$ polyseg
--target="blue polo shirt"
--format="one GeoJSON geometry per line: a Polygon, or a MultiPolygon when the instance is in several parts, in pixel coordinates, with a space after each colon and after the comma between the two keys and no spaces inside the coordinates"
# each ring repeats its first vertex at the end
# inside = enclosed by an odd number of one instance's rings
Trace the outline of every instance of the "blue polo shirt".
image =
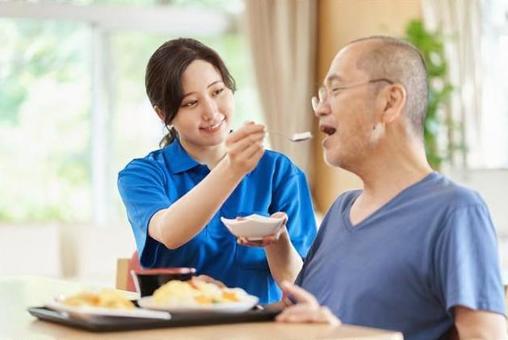
{"type": "Polygon", "coordinates": [[[208,175],[210,170],[190,157],[177,139],[165,148],[154,151],[143,158],[133,160],[119,173],[118,180],[119,191],[126,208],[129,221],[132,227],[142,267],[195,267],[199,274],[205,274],[220,280],[230,287],[241,287],[249,293],[259,297],[261,303],[271,303],[280,300],[281,293],[270,273],[264,249],[260,247],[248,247],[237,244],[236,239],[220,221],[220,217],[233,218],[255,213],[267,216],[278,211],[284,211],[288,216],[287,227],[292,243],[302,258],[306,256],[307,252],[315,237],[316,227],[310,193],[304,173],[282,154],[266,150],[254,171],[247,174],[207,225],[192,239],[182,246],[174,250],[169,249],[148,235],[148,227],[151,217],[158,211],[168,207],[189,191],[208,175]]]}

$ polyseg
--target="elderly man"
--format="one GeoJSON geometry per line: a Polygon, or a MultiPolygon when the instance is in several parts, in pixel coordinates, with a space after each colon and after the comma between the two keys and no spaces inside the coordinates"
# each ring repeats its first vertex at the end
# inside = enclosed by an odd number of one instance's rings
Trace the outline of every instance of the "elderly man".
{"type": "Polygon", "coordinates": [[[426,68],[420,53],[410,44],[394,38],[377,36],[353,41],[340,51],[333,60],[318,98],[313,98],[313,106],[321,131],[327,134],[322,143],[327,163],[353,172],[363,180],[363,189],[346,192],[338,197],[324,219],[317,238],[296,281],[301,288],[287,283],[283,284],[286,293],[298,302],[288,308],[278,317],[279,321],[293,322],[318,321],[339,322],[336,317],[347,323],[402,331],[406,339],[439,339],[455,327],[460,339],[506,339],[504,297],[499,267],[495,232],[486,205],[477,193],[456,184],[444,176],[432,170],[426,159],[423,138],[423,123],[427,105],[428,89],[426,68]]]}

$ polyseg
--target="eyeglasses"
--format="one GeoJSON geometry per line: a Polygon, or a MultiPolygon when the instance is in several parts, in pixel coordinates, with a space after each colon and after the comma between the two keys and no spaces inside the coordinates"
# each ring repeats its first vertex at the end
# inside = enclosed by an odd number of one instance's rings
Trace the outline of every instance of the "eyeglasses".
{"type": "Polygon", "coordinates": [[[379,78],[377,79],[373,79],[366,82],[351,85],[347,86],[335,87],[331,90],[328,90],[323,86],[319,88],[318,92],[318,96],[313,96],[311,100],[311,104],[314,111],[317,111],[318,107],[326,100],[328,96],[328,92],[338,93],[340,91],[357,87],[373,83],[382,82],[386,82],[391,85],[395,83],[389,79],[383,78],[379,78]]]}

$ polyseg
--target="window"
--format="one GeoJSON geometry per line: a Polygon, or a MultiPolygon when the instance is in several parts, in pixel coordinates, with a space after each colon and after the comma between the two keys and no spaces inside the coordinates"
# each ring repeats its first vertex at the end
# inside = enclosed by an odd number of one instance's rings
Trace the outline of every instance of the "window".
{"type": "Polygon", "coordinates": [[[0,76],[0,162],[2,168],[0,178],[1,195],[0,204],[0,220],[18,222],[64,220],[72,219],[81,220],[90,218],[90,194],[89,152],[90,126],[88,119],[90,96],[90,78],[87,69],[87,51],[80,42],[89,40],[89,32],[84,24],[69,22],[52,22],[28,19],[0,19],[0,39],[3,43],[0,76]]]}
{"type": "Polygon", "coordinates": [[[481,168],[508,168],[508,91],[508,39],[508,4],[503,0],[493,0],[485,2],[483,27],[482,66],[483,73],[482,112],[482,117],[480,129],[481,140],[483,145],[478,146],[472,145],[472,150],[470,163],[472,167],[481,168]]]}
{"type": "Polygon", "coordinates": [[[125,221],[125,213],[116,189],[116,174],[130,159],[143,156],[158,147],[158,143],[163,134],[163,128],[149,104],[144,87],[144,70],[149,57],[158,46],[168,39],[180,36],[192,36],[213,47],[221,54],[237,82],[235,126],[248,119],[261,120],[246,38],[235,26],[242,7],[242,1],[203,0],[191,2],[174,0],[167,6],[159,6],[156,1],[109,0],[99,1],[76,0],[63,2],[24,2],[0,3],[0,38],[3,44],[0,60],[0,102],[0,223],[69,222],[106,224],[112,222],[125,221]]]}

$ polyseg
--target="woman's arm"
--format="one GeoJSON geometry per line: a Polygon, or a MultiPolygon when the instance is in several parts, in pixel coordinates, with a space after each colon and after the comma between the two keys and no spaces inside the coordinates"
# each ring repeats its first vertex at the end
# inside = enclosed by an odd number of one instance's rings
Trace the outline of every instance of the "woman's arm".
{"type": "Polygon", "coordinates": [[[227,137],[226,143],[227,149],[227,155],[200,183],[170,206],[155,213],[149,224],[149,235],[171,249],[176,249],[187,242],[203,229],[247,173],[254,169],[264,152],[262,141],[264,137],[264,126],[257,124],[248,124],[227,137]]]}

